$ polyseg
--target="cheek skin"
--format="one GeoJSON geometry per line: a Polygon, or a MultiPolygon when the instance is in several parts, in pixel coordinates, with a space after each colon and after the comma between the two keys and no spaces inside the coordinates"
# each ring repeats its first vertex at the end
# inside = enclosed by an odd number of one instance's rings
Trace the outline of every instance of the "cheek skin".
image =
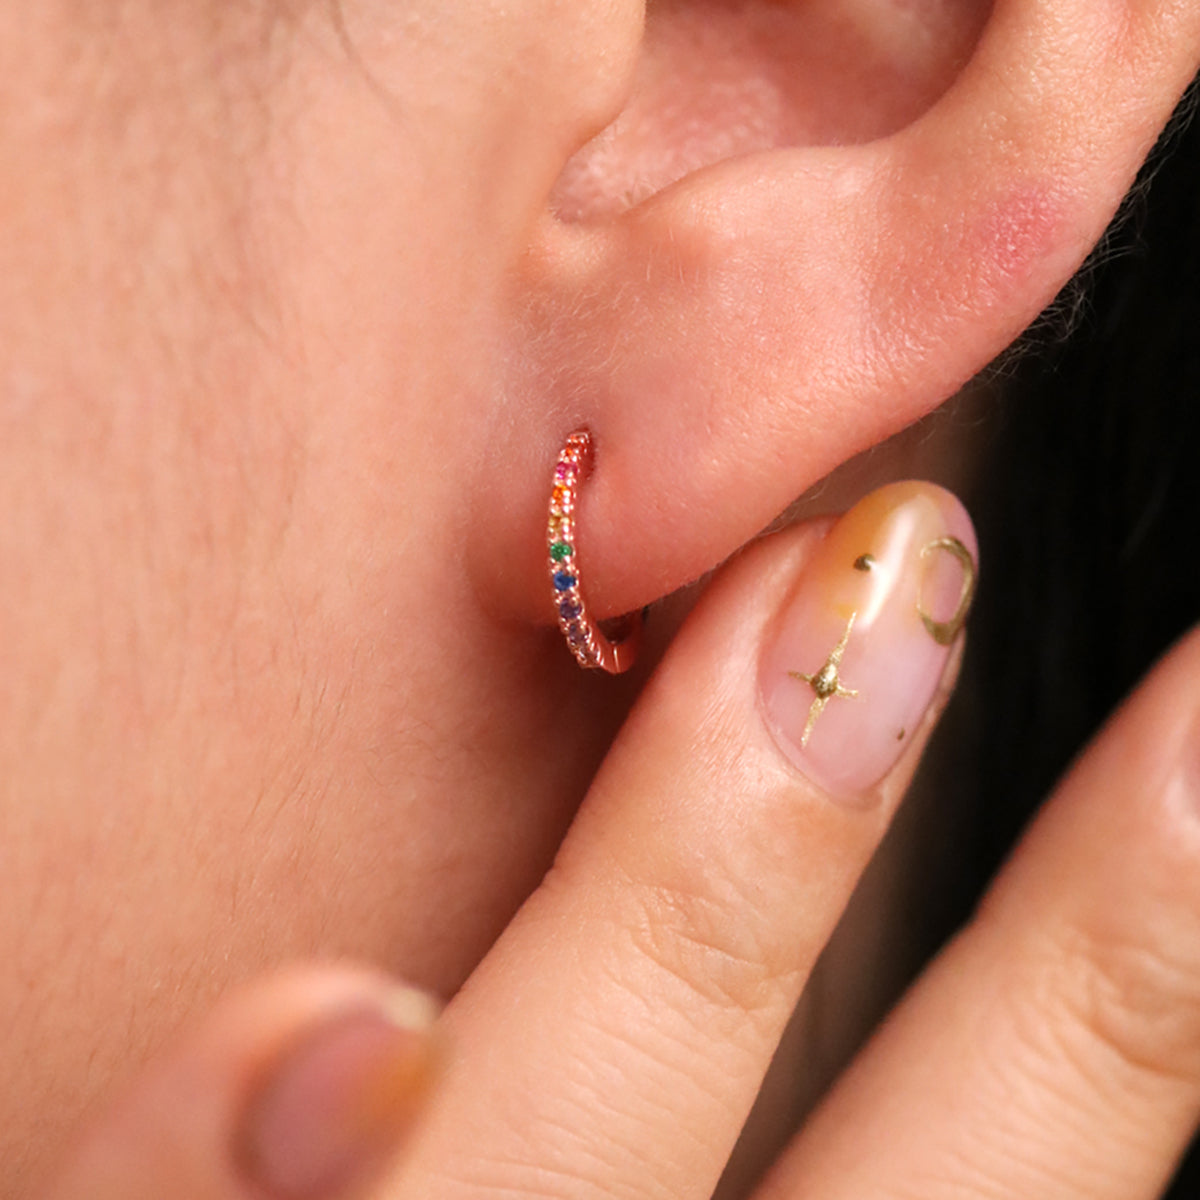
{"type": "MultiPolygon", "coordinates": [[[[621,715],[626,693],[597,698],[555,638],[485,620],[460,564],[478,549],[459,537],[463,497],[446,465],[470,462],[490,326],[495,248],[510,239],[490,189],[477,204],[462,186],[469,149],[433,123],[419,128],[434,164],[461,185],[441,196],[360,72],[319,47],[282,82],[303,94],[276,100],[289,119],[255,185],[249,214],[199,186],[175,209],[174,194],[121,167],[91,93],[57,65],[50,82],[8,77],[6,86],[76,99],[90,118],[14,145],[18,114],[0,130],[2,174],[21,183],[0,204],[19,202],[56,236],[0,220],[0,310],[6,330],[0,360],[0,491],[13,515],[0,529],[0,715],[0,847],[6,902],[0,916],[0,954],[11,969],[0,993],[0,1078],[21,1082],[0,1096],[0,1188],[31,1196],[77,1120],[229,984],[297,959],[358,958],[445,993],[456,988],[547,868],[570,812],[621,715]],[[107,212],[141,220],[171,237],[168,262],[120,241],[126,227],[107,212]],[[40,380],[17,430],[13,381],[40,380]],[[129,295],[104,289],[104,280],[131,281],[129,295]],[[109,162],[111,174],[70,175],[109,162]],[[87,194],[87,222],[71,206],[87,194]]],[[[164,158],[179,178],[213,183],[212,141],[171,140],[164,158]]],[[[143,98],[135,75],[120,91],[147,137],[161,127],[132,103],[143,98]]],[[[523,490],[515,467],[501,497],[523,490]]],[[[141,50],[151,58],[158,45],[146,28],[141,50]]]]}

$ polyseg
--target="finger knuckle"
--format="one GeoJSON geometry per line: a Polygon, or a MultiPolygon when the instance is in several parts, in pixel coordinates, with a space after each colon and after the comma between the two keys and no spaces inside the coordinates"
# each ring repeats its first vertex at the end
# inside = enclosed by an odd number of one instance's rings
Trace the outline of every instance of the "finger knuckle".
{"type": "Polygon", "coordinates": [[[677,884],[670,886],[642,884],[632,892],[637,898],[632,919],[626,928],[636,951],[673,985],[687,990],[709,1010],[729,1012],[743,1019],[772,1018],[781,996],[787,993],[796,974],[795,966],[771,936],[771,922],[757,913],[755,899],[733,883],[717,890],[710,884],[693,887],[677,884]]]}
{"type": "Polygon", "coordinates": [[[1081,1041],[1088,1047],[1087,1060],[1093,1062],[1092,1045],[1101,1047],[1100,1062],[1114,1059],[1140,1075],[1200,1082],[1200,965],[1191,938],[1181,938],[1174,922],[1140,923],[1136,929],[1119,920],[1076,925],[1058,935],[1058,996],[1068,1018],[1062,1025],[1065,1049],[1081,1041]]]}

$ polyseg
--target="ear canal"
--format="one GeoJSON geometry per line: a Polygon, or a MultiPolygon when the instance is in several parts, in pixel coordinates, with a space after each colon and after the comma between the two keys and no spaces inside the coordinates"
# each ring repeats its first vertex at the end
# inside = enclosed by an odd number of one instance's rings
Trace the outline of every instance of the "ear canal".
{"type": "Polygon", "coordinates": [[[612,217],[690,173],[737,155],[789,146],[861,143],[892,134],[924,113],[941,95],[970,56],[990,9],[990,0],[900,5],[884,0],[810,0],[806,3],[777,0],[661,0],[647,8],[643,45],[628,103],[616,121],[579,151],[567,165],[551,197],[551,208],[560,219],[574,221],[612,217]]]}

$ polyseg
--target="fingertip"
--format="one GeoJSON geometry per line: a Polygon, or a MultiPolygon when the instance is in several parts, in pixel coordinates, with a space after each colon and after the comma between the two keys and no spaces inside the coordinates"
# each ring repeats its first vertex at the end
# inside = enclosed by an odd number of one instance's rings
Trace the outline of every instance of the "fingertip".
{"type": "Polygon", "coordinates": [[[373,996],[345,1012],[323,1016],[314,1028],[302,1030],[267,1072],[241,1119],[234,1151],[247,1177],[257,1188],[282,1200],[322,1200],[362,1183],[392,1158],[419,1117],[435,1076],[437,1054],[432,1033],[436,1010],[426,995],[397,988],[389,994],[373,996]]]}
{"type": "Polygon", "coordinates": [[[225,997],[155,1061],[87,1131],[51,1194],[52,1200],[148,1200],[170,1194],[178,1200],[298,1200],[337,1195],[380,1168],[418,1117],[436,1077],[435,1001],[369,970],[337,966],[297,969],[242,988],[225,997]]]}
{"type": "Polygon", "coordinates": [[[917,481],[886,485],[862,499],[836,523],[807,564],[765,642],[758,675],[764,719],[783,755],[827,796],[857,806],[874,801],[880,785],[907,756],[904,752],[929,730],[926,714],[934,710],[951,672],[953,653],[972,604],[977,576],[977,543],[963,504],[945,489],[917,481]]]}

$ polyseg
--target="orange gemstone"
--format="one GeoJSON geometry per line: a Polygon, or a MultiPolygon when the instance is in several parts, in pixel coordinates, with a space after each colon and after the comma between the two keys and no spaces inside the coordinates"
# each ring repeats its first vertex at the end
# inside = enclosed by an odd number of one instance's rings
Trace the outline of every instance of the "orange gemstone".
{"type": "Polygon", "coordinates": [[[562,485],[554,486],[552,491],[551,502],[552,507],[561,511],[565,506],[570,497],[570,489],[562,485]]]}

